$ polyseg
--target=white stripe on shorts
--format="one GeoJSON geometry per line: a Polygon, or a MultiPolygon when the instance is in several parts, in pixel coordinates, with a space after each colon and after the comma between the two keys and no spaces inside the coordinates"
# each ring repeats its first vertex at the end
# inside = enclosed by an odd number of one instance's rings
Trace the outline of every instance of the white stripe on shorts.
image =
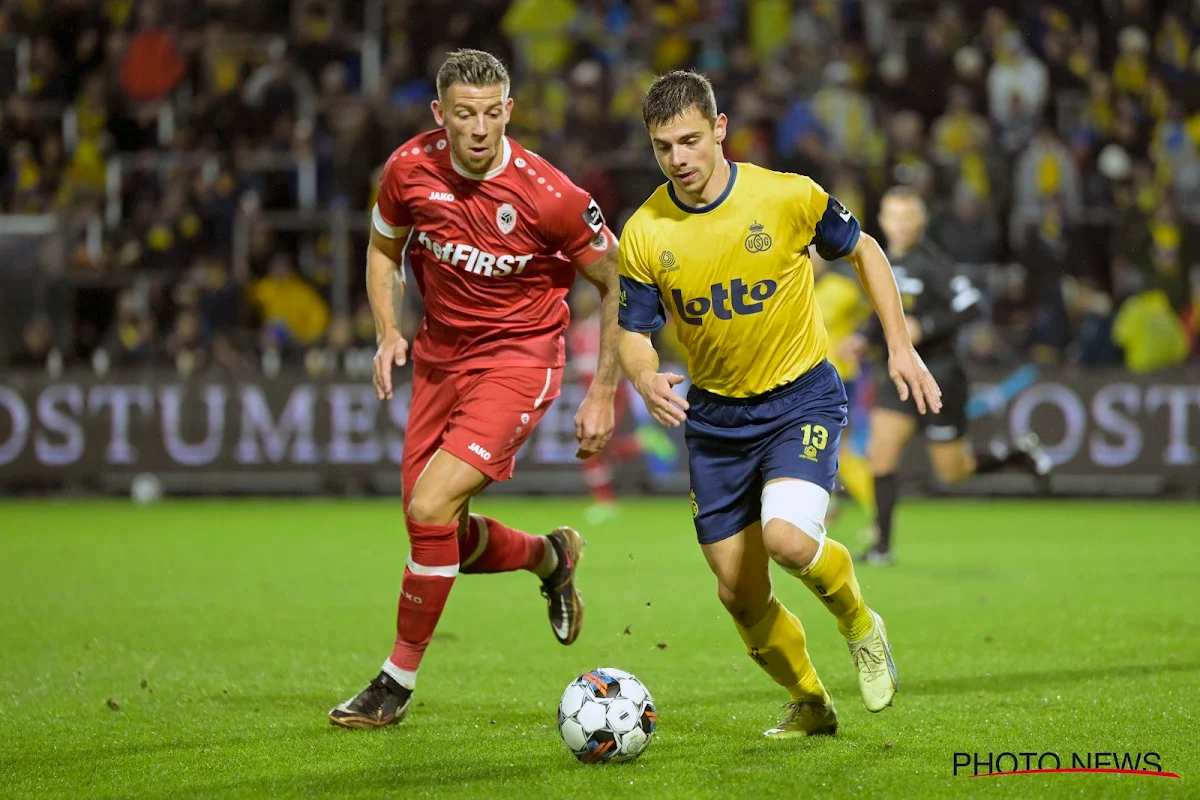
{"type": "Polygon", "coordinates": [[[540,394],[533,404],[533,409],[538,409],[544,400],[549,390],[552,378],[552,368],[547,368],[546,382],[540,394]]]}

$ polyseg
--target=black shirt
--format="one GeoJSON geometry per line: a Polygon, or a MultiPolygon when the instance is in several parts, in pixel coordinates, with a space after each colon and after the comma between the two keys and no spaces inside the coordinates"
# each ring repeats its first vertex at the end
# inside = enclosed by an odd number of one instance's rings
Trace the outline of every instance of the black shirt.
{"type": "Polygon", "coordinates": [[[955,335],[960,328],[982,316],[981,293],[966,276],[955,274],[952,260],[931,242],[923,241],[903,256],[894,257],[889,256],[903,303],[905,314],[919,320],[922,334],[916,350],[925,361],[956,358],[955,335]]]}

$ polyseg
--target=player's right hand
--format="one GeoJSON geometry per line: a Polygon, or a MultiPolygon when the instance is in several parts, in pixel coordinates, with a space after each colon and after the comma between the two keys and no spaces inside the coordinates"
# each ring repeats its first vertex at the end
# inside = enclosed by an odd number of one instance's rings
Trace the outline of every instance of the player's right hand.
{"type": "Polygon", "coordinates": [[[406,363],[407,351],[407,343],[397,330],[385,334],[378,347],[377,353],[374,359],[374,385],[377,397],[381,400],[390,400],[393,396],[392,371],[394,366],[402,366],[406,363]]]}
{"type": "Polygon", "coordinates": [[[643,399],[648,410],[653,418],[665,427],[674,428],[686,420],[686,412],[690,407],[686,399],[673,391],[671,387],[678,385],[686,379],[682,375],[671,373],[653,373],[635,385],[643,399]]]}

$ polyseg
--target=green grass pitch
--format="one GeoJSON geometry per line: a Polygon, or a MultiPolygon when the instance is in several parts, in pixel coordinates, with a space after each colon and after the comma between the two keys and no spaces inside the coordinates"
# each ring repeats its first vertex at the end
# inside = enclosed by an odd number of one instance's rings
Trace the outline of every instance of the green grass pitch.
{"type": "MultiPolygon", "coordinates": [[[[583,635],[570,649],[553,641],[535,579],[526,574],[460,577],[422,669],[414,711],[402,726],[372,733],[334,729],[324,715],[375,675],[393,639],[395,600],[407,548],[396,501],[173,501],[141,508],[122,502],[27,501],[0,504],[0,792],[10,796],[62,796],[693,797],[813,798],[1046,797],[1200,797],[1197,702],[1200,673],[1200,513],[1194,504],[921,501],[900,508],[899,563],[891,569],[858,568],[867,599],[888,621],[902,683],[895,707],[877,716],[863,710],[845,647],[829,615],[798,581],[776,571],[776,592],[805,623],[814,662],[838,702],[841,727],[836,739],[764,741],[784,697],[748,657],[720,605],[692,532],[686,498],[628,501],[619,520],[590,528],[582,524],[582,500],[485,499],[475,507],[533,532],[576,523],[588,541],[579,575],[587,606],[583,635]],[[580,765],[563,748],[554,725],[557,699],[571,678],[600,665],[637,673],[655,695],[661,720],[656,738],[639,762],[603,767],[580,765]],[[1180,779],[1119,775],[951,776],[955,751],[1155,752],[1180,779]]],[[[861,520],[848,519],[836,533],[850,544],[861,520]]]]}

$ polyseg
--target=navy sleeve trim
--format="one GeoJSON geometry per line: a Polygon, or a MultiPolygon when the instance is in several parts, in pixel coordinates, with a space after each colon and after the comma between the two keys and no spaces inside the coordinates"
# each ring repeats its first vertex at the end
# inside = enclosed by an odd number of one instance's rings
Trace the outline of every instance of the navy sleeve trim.
{"type": "Polygon", "coordinates": [[[622,275],[620,279],[620,290],[618,314],[619,325],[624,329],[639,333],[652,333],[662,328],[666,324],[665,310],[657,287],[622,275]]]}
{"type": "Polygon", "coordinates": [[[825,212],[815,228],[814,242],[819,255],[826,261],[833,261],[846,256],[853,252],[861,233],[859,221],[830,194],[825,212]]]}

